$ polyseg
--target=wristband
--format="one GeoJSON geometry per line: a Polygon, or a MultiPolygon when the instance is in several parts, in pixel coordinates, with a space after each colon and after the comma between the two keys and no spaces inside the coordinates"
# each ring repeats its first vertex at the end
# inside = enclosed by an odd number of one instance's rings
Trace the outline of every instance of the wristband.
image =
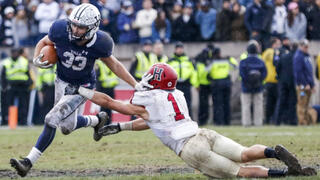
{"type": "Polygon", "coordinates": [[[80,86],[78,91],[80,95],[81,95],[86,98],[91,100],[93,98],[94,94],[94,90],[88,89],[80,86]]]}
{"type": "Polygon", "coordinates": [[[133,121],[128,121],[130,122],[120,123],[119,122],[120,129],[123,130],[132,130],[133,125],[133,121]]]}

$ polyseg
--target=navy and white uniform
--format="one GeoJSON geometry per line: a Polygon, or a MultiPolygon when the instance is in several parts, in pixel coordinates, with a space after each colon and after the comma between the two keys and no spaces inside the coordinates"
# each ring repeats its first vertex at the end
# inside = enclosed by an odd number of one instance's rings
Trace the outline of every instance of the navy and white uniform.
{"type": "Polygon", "coordinates": [[[85,102],[85,98],[79,95],[68,95],[64,96],[65,87],[69,84],[80,85],[90,88],[94,88],[96,78],[94,68],[95,60],[97,59],[111,56],[112,54],[114,44],[112,38],[103,31],[98,31],[86,45],[79,46],[74,42],[70,41],[68,29],[68,24],[67,20],[56,20],[53,24],[50,29],[48,36],[51,41],[55,43],[56,51],[58,56],[57,69],[57,77],[55,83],[55,105],[47,115],[45,121],[48,125],[54,128],[60,127],[63,134],[69,134],[75,129],[77,122],[78,108],[85,102]]]}

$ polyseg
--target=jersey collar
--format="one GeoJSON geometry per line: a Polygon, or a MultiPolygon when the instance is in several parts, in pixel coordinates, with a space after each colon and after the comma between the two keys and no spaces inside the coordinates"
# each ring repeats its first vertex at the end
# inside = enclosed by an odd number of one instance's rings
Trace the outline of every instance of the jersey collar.
{"type": "Polygon", "coordinates": [[[96,32],[90,42],[87,43],[86,46],[87,47],[89,48],[90,47],[93,45],[94,45],[95,41],[96,43],[97,37],[97,35],[96,32]]]}

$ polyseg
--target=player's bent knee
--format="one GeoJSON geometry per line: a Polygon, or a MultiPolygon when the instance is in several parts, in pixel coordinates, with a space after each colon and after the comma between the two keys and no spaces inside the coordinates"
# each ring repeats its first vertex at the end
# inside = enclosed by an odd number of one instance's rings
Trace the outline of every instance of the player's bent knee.
{"type": "Polygon", "coordinates": [[[72,130],[64,126],[61,126],[60,128],[63,135],[67,135],[71,133],[72,131],[72,130]]]}
{"type": "Polygon", "coordinates": [[[56,118],[55,120],[56,117],[49,113],[45,116],[45,118],[44,123],[49,126],[53,128],[57,128],[57,124],[54,122],[57,122],[56,118]]]}

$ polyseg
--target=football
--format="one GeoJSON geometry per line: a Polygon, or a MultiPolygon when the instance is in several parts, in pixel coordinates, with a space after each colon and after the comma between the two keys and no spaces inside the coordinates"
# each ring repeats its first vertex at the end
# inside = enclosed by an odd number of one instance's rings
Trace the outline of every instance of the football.
{"type": "Polygon", "coordinates": [[[45,61],[48,60],[49,64],[55,64],[58,60],[58,58],[55,47],[50,45],[47,45],[45,46],[41,49],[40,54],[43,53],[44,55],[41,61],[45,61]]]}

